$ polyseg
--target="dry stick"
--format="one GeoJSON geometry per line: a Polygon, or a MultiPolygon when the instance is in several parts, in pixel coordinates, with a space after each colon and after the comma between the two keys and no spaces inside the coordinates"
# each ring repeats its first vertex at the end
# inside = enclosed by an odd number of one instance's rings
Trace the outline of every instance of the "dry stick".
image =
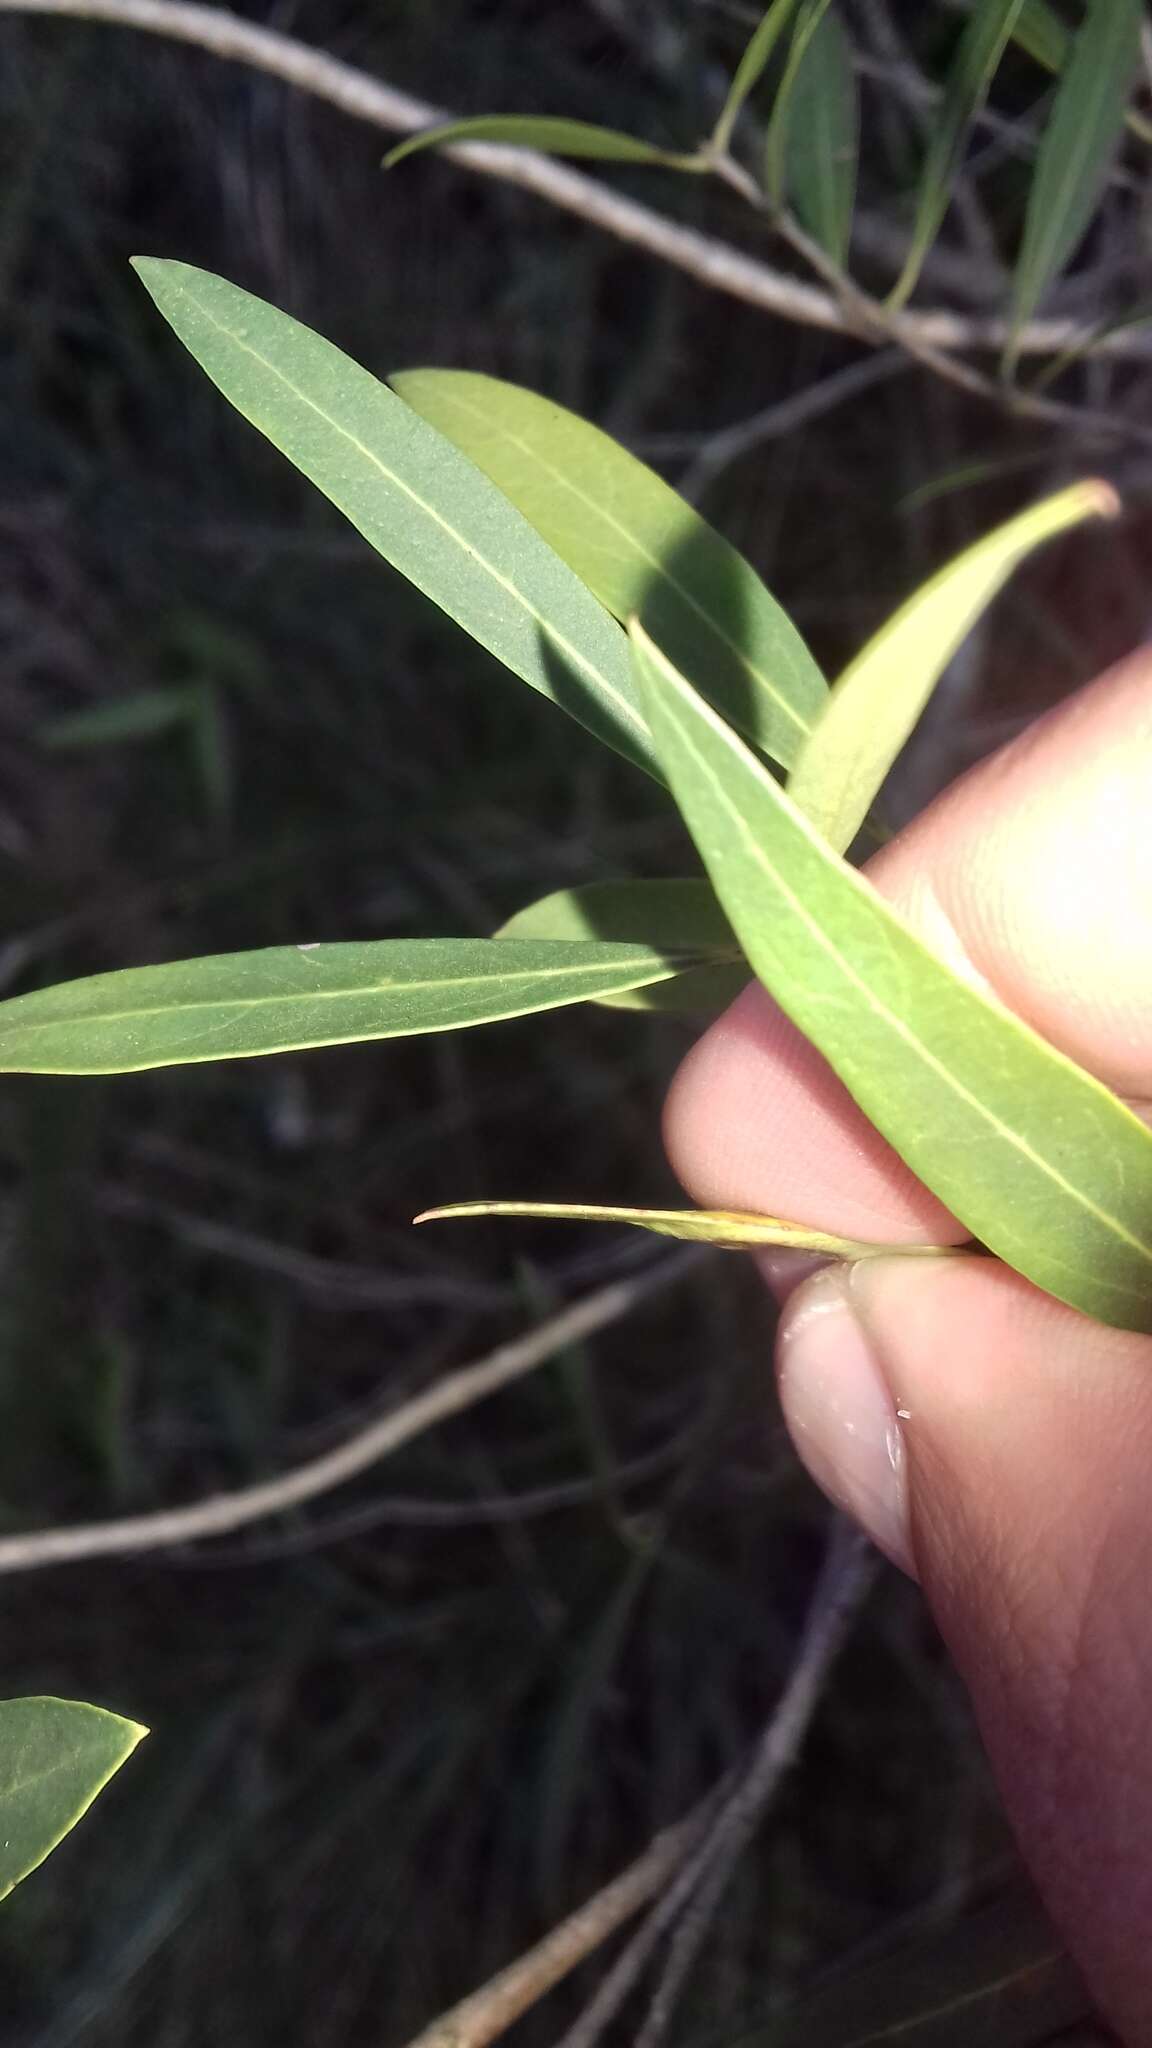
{"type": "Polygon", "coordinates": [[[411,1496],[385,1497],[320,1522],[233,1548],[215,1546],[209,1551],[176,1552],[168,1562],[231,1570],[308,1553],[331,1544],[368,1534],[383,1526],[427,1528],[491,1526],[522,1521],[604,1498],[606,1482],[619,1491],[649,1479],[666,1470],[689,1445],[697,1426],[633,1460],[613,1467],[608,1474],[570,1480],[520,1493],[457,1501],[426,1499],[411,1496]]]}
{"type": "Polygon", "coordinates": [[[710,1830],[706,1850],[708,1861],[699,1889],[693,1893],[672,1942],[667,1968],[635,2048],[660,2048],[682,1988],[705,1940],[735,1868],[748,1847],[777,1788],[798,1755],[832,1667],[871,1588],[879,1562],[867,1541],[853,1528],[837,1519],[790,1680],[766,1729],[749,1772],[710,1830]]]}
{"type": "MultiPolygon", "coordinates": [[[[698,283],[788,320],[865,340],[896,339],[926,360],[922,351],[964,348],[1000,349],[1008,338],[1005,323],[940,309],[907,312],[877,325],[878,307],[861,327],[836,290],[825,291],[792,278],[732,246],[679,223],[550,158],[530,150],[494,144],[457,143],[440,152],[466,168],[518,186],[690,274],[698,283]]],[[[347,114],[388,132],[406,134],[445,123],[455,117],[292,37],[241,19],[226,9],[183,0],[0,0],[0,11],[106,21],[185,41],[223,59],[244,63],[321,98],[347,114]]],[[[1079,330],[1068,320],[1039,320],[1028,324],[1016,338],[1017,354],[1053,354],[1075,345],[1079,330]]],[[[1143,357],[1148,353],[1144,337],[1123,329],[1101,344],[1107,353],[1143,357]]]]}
{"type": "Polygon", "coordinates": [[[801,259],[828,284],[841,303],[845,331],[876,346],[884,340],[898,344],[918,363],[958,389],[1008,410],[1017,416],[1083,433],[1115,437],[1152,447],[1152,433],[1134,426],[1123,416],[1048,399],[1014,385],[1004,385],[924,335],[922,331],[865,293],[788,211],[775,207],[749,174],[729,156],[713,157],[712,170],[768,221],[801,259]]]}
{"type": "Polygon", "coordinates": [[[866,1541],[838,1520],[811,1603],[793,1670],[766,1727],[752,1763],[729,1799],[725,1800],[706,1837],[612,1969],[584,2013],[563,2040],[560,2048],[594,2048],[627,1998],[664,1934],[679,1920],[681,1924],[672,1949],[667,1976],[657,1992],[642,2037],[646,2048],[661,2038],[682,1983],[707,1932],[722,1893],[786,1773],[796,1758],[832,1667],[872,1582],[877,1562],[866,1541]]]}
{"type": "Polygon", "coordinates": [[[667,1886],[699,1843],[716,1811],[718,1793],[714,1790],[679,1823],[657,1835],[635,1862],[516,1961],[421,2032],[407,2048],[486,2048],[578,1965],[607,1941],[623,1924],[667,1886]]]}
{"type": "Polygon", "coordinates": [[[473,1364],[456,1371],[325,1454],[268,1481],[212,1496],[184,1507],[99,1523],[42,1530],[0,1538],[0,1575],[105,1556],[133,1554],[217,1536],[302,1503],[343,1484],[428,1429],[461,1412],[534,1369],[559,1350],[623,1318],[642,1301],[685,1276],[699,1260],[695,1251],[663,1259],[642,1273],[605,1286],[473,1364]]]}
{"type": "Polygon", "coordinates": [[[693,459],[677,480],[677,492],[693,504],[726,468],[769,441],[790,435],[844,403],[910,367],[910,357],[895,346],[858,359],[809,386],[739,422],[693,440],[693,459]]]}

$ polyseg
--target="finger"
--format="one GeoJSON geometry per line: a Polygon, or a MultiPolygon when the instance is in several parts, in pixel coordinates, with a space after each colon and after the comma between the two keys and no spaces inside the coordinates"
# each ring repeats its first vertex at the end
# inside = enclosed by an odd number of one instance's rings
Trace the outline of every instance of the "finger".
{"type": "MultiPolygon", "coordinates": [[[[993,991],[1057,1045],[1142,1106],[1152,1081],[1152,661],[1142,655],[1123,664],[962,780],[869,865],[869,875],[929,943],[972,983],[993,991]]],[[[689,1055],[672,1086],[666,1112],[666,1138],[673,1165],[694,1196],[706,1204],[777,1212],[848,1235],[960,1241],[965,1234],[869,1126],[829,1068],[760,989],[749,989],[689,1055]]]]}
{"type": "Polygon", "coordinates": [[[1152,1919],[1152,1744],[1147,1729],[1152,1683],[1152,1510],[1152,1340],[1101,1327],[1052,1301],[995,1261],[968,1258],[936,1262],[884,1259],[824,1271],[794,1294],[785,1314],[779,1353],[782,1400],[791,1431],[815,1477],[901,1562],[916,1570],[971,1694],[1009,1815],[1057,1921],[1106,2013],[1131,2044],[1152,2042],[1152,1972],[1146,1946],[1152,1919]]]}

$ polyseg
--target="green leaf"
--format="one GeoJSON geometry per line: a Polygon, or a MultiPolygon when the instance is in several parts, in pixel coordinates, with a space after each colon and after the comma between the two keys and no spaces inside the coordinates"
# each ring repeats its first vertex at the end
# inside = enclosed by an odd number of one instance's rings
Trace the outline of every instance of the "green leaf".
{"type": "Polygon", "coordinates": [[[819,20],[800,61],[792,91],[792,112],[788,127],[786,179],[789,197],[799,219],[816,241],[843,267],[848,257],[855,200],[859,133],[859,105],[851,42],[838,12],[833,9],[819,20]]]}
{"type": "MultiPolygon", "coordinates": [[[[1073,33],[1043,0],[1024,0],[1024,5],[1013,32],[1013,41],[1046,70],[1057,75],[1062,71],[1073,42],[1073,33]]],[[[1130,108],[1125,118],[1130,130],[1146,141],[1152,140],[1152,123],[1130,108]]]]}
{"type": "Polygon", "coordinates": [[[810,46],[830,5],[830,0],[801,0],[800,12],[794,29],[787,59],[774,102],[765,145],[765,187],[770,198],[777,207],[783,205],[787,192],[797,88],[810,46]]]}
{"type": "MultiPolygon", "coordinates": [[[[1138,55],[1143,12],[1142,0],[1091,0],[1063,72],[1037,156],[1014,283],[1011,316],[1012,337],[1032,315],[1040,299],[1086,232],[1110,167],[1124,119],[1138,55]]],[[[1015,360],[1014,339],[1006,353],[1009,364],[1015,360]]]]}
{"type": "Polygon", "coordinates": [[[742,108],[766,69],[776,44],[794,11],[798,0],[772,0],[749,39],[733,77],[726,99],[712,136],[712,149],[721,154],[727,151],[735,123],[742,108]]]}
{"type": "Polygon", "coordinates": [[[724,2048],[974,2048],[1038,2048],[1053,2042],[1054,2032],[1090,2015],[1090,2002],[1065,1951],[1034,1896],[1019,1885],[954,1924],[923,1936],[914,1946],[888,1954],[832,1979],[761,2025],[724,2037],[724,2048]]]}
{"type": "Polygon", "coordinates": [[[1040,543],[1090,516],[1116,517],[1121,507],[1114,491],[1104,482],[1089,480],[1064,490],[1003,525],[955,558],[915,593],[880,630],[834,685],[823,715],[788,781],[789,795],[838,853],[850,846],[890,768],[915,725],[939,677],[978,618],[1018,564],[1040,543]]]}
{"type": "Polygon", "coordinates": [[[1071,31],[1043,0],[1026,0],[1012,30],[1012,40],[1045,69],[1057,75],[1064,66],[1072,40],[1071,31]]]}
{"type": "Polygon", "coordinates": [[[137,1724],[90,1705],[48,1697],[0,1700],[0,1899],[40,1865],[78,1821],[148,1731],[137,1724]]]}
{"type": "Polygon", "coordinates": [[[187,724],[198,712],[199,694],[195,687],[173,686],[135,691],[110,699],[91,708],[59,716],[42,726],[37,736],[44,747],[62,751],[82,751],[101,746],[148,739],[187,724]]]}
{"type": "Polygon", "coordinates": [[[983,105],[1005,48],[1018,21],[1025,0],[977,0],[962,32],[945,88],[924,165],[910,247],[905,265],[887,303],[893,311],[904,305],[915,285],[925,258],[939,230],[949,204],[968,128],[983,105]]]}
{"type": "Polygon", "coordinates": [[[695,879],[600,882],[550,894],[515,915],[495,934],[499,938],[639,943],[659,949],[691,947],[711,963],[679,974],[673,980],[598,999],[610,1007],[690,1013],[718,1013],[740,994],[750,975],[737,940],[709,882],[695,879]]]}
{"type": "Polygon", "coordinates": [[[632,945],[479,939],[424,939],[275,947],[100,974],[0,1002],[0,1072],[113,1073],[433,1032],[529,1014],[656,982],[701,963],[699,953],[632,945]]]}
{"type": "Polygon", "coordinates": [[[1152,1132],[1114,1094],[1045,1042],[1018,1018],[954,974],[881,899],[868,882],[838,858],[741,741],[697,695],[642,631],[632,629],[650,719],[675,796],[747,955],[764,986],[831,1065],[875,1126],[980,1242],[1055,1297],[1116,1326],[1152,1332],[1152,1132]]]}
{"type": "Polygon", "coordinates": [[[574,119],[546,116],[490,115],[462,119],[420,132],[404,140],[384,157],[384,168],[391,168],[414,153],[452,143],[481,142],[537,149],[555,155],[593,159],[653,164],[682,169],[704,169],[703,163],[695,156],[663,150],[629,134],[574,119]]]}
{"type": "Polygon", "coordinates": [[[958,1248],[924,1244],[879,1244],[840,1237],[806,1226],[746,1212],[717,1210],[671,1210],[543,1202],[479,1201],[437,1207],[414,1217],[414,1223],[495,1216],[625,1224],[674,1239],[707,1243],[719,1249],[744,1250],[774,1246],[809,1251],[841,1259],[856,1260],[871,1256],[955,1256],[958,1248]]]}
{"type": "Polygon", "coordinates": [[[213,275],[170,260],[135,259],[135,267],[164,317],[224,395],[338,507],[379,553],[520,677],[625,756],[658,774],[649,739],[637,705],[623,635],[586,588],[477,469],[384,385],[318,335],[268,304],[213,275]]]}
{"type": "Polygon", "coordinates": [[[797,631],[746,560],[657,475],[598,428],[568,410],[524,388],[475,373],[423,369],[400,373],[391,379],[404,401],[477,464],[610,612],[623,621],[639,612],[679,666],[765,753],[785,767],[791,765],[826,698],[826,682],[797,631]]]}

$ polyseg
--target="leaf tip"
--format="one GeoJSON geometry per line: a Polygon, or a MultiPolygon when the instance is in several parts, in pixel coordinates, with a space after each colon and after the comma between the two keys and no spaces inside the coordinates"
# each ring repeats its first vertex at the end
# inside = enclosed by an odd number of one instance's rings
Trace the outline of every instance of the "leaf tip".
{"type": "Polygon", "coordinates": [[[1123,511],[1123,502],[1119,493],[1112,484],[1099,478],[1085,480],[1081,488],[1085,516],[1094,516],[1113,521],[1120,517],[1123,511]]]}

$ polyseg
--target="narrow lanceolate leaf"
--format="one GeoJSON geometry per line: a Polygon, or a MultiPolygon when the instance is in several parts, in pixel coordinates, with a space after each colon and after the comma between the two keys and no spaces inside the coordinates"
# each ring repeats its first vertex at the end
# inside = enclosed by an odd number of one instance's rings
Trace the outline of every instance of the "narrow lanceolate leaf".
{"type": "Polygon", "coordinates": [[[764,73],[781,34],[795,10],[796,0],[772,0],[749,39],[733,77],[731,85],[712,137],[712,147],[719,153],[727,150],[735,123],[744,104],[764,73]]]}
{"type": "MultiPolygon", "coordinates": [[[[1062,71],[1074,39],[1072,30],[1052,11],[1046,0],[1025,0],[1013,31],[1013,41],[1049,73],[1058,74],[1062,71]]],[[[1129,109],[1125,120],[1131,131],[1146,141],[1152,140],[1152,123],[1133,109],[1129,109]]]]}
{"type": "Polygon", "coordinates": [[[477,142],[518,146],[570,157],[666,165],[677,168],[697,168],[697,160],[684,154],[666,151],[628,134],[579,120],[549,116],[489,115],[462,119],[420,132],[397,145],[383,160],[388,169],[414,153],[452,143],[477,142]]]}
{"type": "Polygon", "coordinates": [[[745,1212],[716,1210],[667,1210],[593,1205],[499,1201],[446,1205],[423,1212],[412,1220],[417,1223],[493,1216],[624,1224],[676,1239],[706,1243],[720,1249],[743,1250],[770,1247],[786,1247],[849,1260],[882,1255],[954,1256],[957,1248],[925,1244],[883,1244],[844,1238],[806,1226],[745,1212]]]}
{"type": "Polygon", "coordinates": [[[1012,31],[1012,40],[1047,71],[1058,74],[1064,66],[1072,40],[1072,33],[1047,4],[1047,0],[1023,0],[1023,5],[1012,31]]]}
{"type": "Polygon", "coordinates": [[[750,962],[764,985],[840,1076],[865,1113],[923,1181],[986,1247],[1064,1302],[1117,1326],[1152,1332],[1152,1132],[1119,1099],[1001,1006],[955,975],[850,867],[837,857],[747,748],[677,673],[640,628],[634,628],[639,674],[670,785],[750,962]]]}
{"type": "Polygon", "coordinates": [[[709,882],[702,878],[679,880],[650,880],[595,883],[553,893],[516,914],[495,935],[500,938],[641,943],[661,951],[691,948],[710,964],[689,969],[666,982],[598,999],[609,1007],[714,1015],[727,1006],[748,982],[749,971],[736,938],[709,882]]]}
{"type": "Polygon", "coordinates": [[[788,197],[807,232],[842,266],[847,262],[855,201],[858,153],[859,110],[852,47],[839,12],[833,10],[822,16],[809,40],[794,82],[788,137],[786,177],[788,197]]]}
{"type": "Polygon", "coordinates": [[[114,1714],[83,1703],[47,1697],[0,1700],[0,1899],[40,1864],[75,1825],[148,1730],[114,1714]]]}
{"type": "Polygon", "coordinates": [[[787,59],[776,95],[767,133],[765,155],[765,186],[770,198],[779,206],[786,198],[794,115],[796,111],[796,91],[810,46],[830,5],[830,0],[801,0],[800,10],[793,33],[787,59]]]}
{"type": "Polygon", "coordinates": [[[476,467],[380,382],[327,341],[270,305],[213,275],[173,261],[137,259],[135,266],[164,317],[224,395],[341,510],[377,551],[509,668],[620,752],[656,773],[650,742],[636,703],[623,635],[601,605],[476,467]]]}
{"type": "Polygon", "coordinates": [[[968,129],[985,100],[1005,48],[1020,17],[1024,0],[977,0],[962,32],[934,125],[922,175],[908,259],[888,302],[893,310],[903,305],[913,290],[925,258],[936,237],[949,204],[968,129]]]}
{"type": "Polygon", "coordinates": [[[762,751],[785,767],[790,766],[825,700],[827,684],[800,636],[746,560],[657,475],[604,432],[564,408],[524,388],[475,373],[413,369],[391,379],[401,398],[478,466],[617,619],[640,615],[680,668],[762,751]]]}
{"type": "Polygon", "coordinates": [[[917,721],[939,677],[982,612],[1025,556],[1050,537],[1091,516],[1116,517],[1121,505],[1110,485],[1091,479],[1058,493],[992,532],[939,571],[881,629],[834,685],[823,715],[788,781],[789,795],[838,853],[844,851],[855,837],[883,781],[917,721]]]}
{"type": "Polygon", "coordinates": [[[481,1024],[564,1006],[664,979],[702,962],[699,953],[633,945],[480,939],[430,939],[286,946],[100,974],[0,1002],[0,1072],[113,1073],[426,1033],[481,1024]]]}
{"type": "Polygon", "coordinates": [[[1011,318],[1013,335],[1030,318],[1039,301],[1085,234],[1110,167],[1124,121],[1138,57],[1143,13],[1142,0],[1091,0],[1063,70],[1037,157],[1014,282],[1011,318]]]}

